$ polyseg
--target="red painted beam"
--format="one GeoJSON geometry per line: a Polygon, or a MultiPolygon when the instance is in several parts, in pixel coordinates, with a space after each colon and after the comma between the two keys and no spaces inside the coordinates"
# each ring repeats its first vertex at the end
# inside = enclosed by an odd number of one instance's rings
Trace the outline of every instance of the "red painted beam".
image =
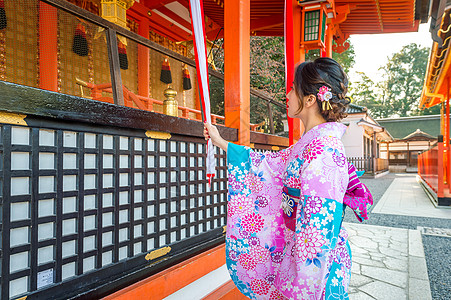
{"type": "MultiPolygon", "coordinates": [[[[153,14],[150,18],[146,13],[146,16],[150,23],[150,29],[172,40],[177,41],[181,41],[188,40],[192,39],[188,33],[179,28],[175,26],[171,27],[171,23],[160,16],[153,14]]],[[[138,12],[134,10],[128,10],[127,15],[138,20],[142,20],[143,16],[138,12]]]]}
{"type": "Polygon", "coordinates": [[[224,37],[224,29],[219,28],[214,30],[213,30],[206,33],[207,37],[207,39],[211,41],[215,40],[215,38],[219,39],[224,37]]]}
{"type": "Polygon", "coordinates": [[[262,18],[255,20],[251,20],[250,30],[253,31],[258,31],[263,30],[282,25],[283,27],[284,21],[284,14],[282,13],[280,14],[274,14],[267,17],[262,18]]]}
{"type": "Polygon", "coordinates": [[[174,0],[143,0],[143,2],[144,6],[151,10],[152,9],[157,9],[169,3],[174,2],[174,0]]]}
{"type": "Polygon", "coordinates": [[[166,27],[161,25],[158,21],[152,20],[150,20],[150,29],[174,41],[183,41],[193,39],[188,37],[176,34],[172,31],[166,27]]]}
{"type": "Polygon", "coordinates": [[[187,22],[187,21],[176,14],[174,12],[163,6],[163,7],[158,8],[158,12],[159,11],[169,17],[183,26],[190,30],[192,26],[190,22],[187,22]]]}

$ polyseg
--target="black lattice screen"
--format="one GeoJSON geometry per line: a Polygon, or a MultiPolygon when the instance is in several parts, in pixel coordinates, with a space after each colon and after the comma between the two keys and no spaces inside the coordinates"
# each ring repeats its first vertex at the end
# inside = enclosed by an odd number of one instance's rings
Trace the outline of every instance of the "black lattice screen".
{"type": "Polygon", "coordinates": [[[134,264],[146,266],[145,253],[169,245],[179,245],[179,249],[190,247],[194,243],[199,243],[199,238],[226,224],[226,177],[225,154],[219,149],[217,156],[218,176],[211,191],[207,190],[205,171],[205,145],[201,138],[173,136],[169,139],[147,138],[142,131],[138,134],[123,129],[111,130],[106,135],[100,128],[86,131],[5,125],[1,126],[0,151],[2,156],[0,178],[4,187],[1,195],[2,213],[2,246],[1,291],[2,299],[15,298],[55,288],[58,283],[72,281],[82,287],[87,273],[98,272],[98,278],[107,278],[112,275],[108,268],[138,257],[143,261],[134,264]]]}

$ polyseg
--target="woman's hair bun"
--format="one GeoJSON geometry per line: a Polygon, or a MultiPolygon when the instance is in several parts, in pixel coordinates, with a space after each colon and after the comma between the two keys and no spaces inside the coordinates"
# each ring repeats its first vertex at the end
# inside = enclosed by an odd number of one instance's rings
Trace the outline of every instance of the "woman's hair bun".
{"type": "MultiPolygon", "coordinates": [[[[312,62],[308,61],[301,64],[296,68],[294,82],[296,95],[301,99],[308,95],[313,95],[316,97],[319,90],[322,86],[326,86],[331,89],[332,97],[329,101],[332,109],[323,109],[321,101],[317,101],[318,106],[321,114],[327,122],[335,122],[344,119],[347,115],[346,111],[351,99],[346,96],[348,88],[348,78],[340,64],[333,59],[325,57],[326,58],[317,58],[312,62]]],[[[302,110],[302,100],[300,106],[300,110],[302,110]]]]}

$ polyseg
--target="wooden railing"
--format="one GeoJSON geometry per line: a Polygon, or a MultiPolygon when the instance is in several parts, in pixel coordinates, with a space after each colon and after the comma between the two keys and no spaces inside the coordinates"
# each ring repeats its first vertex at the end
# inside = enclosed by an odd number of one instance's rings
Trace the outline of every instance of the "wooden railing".
{"type": "MultiPolygon", "coordinates": [[[[418,173],[424,181],[435,193],[439,193],[440,189],[443,189],[443,185],[443,184],[439,185],[439,171],[441,167],[442,178],[440,180],[443,181],[443,166],[439,166],[439,144],[431,149],[422,153],[418,155],[418,173]]],[[[443,190],[440,191],[443,194],[443,190]]]]}
{"type": "Polygon", "coordinates": [[[358,171],[372,172],[373,170],[373,165],[372,158],[368,157],[348,157],[347,159],[349,163],[352,163],[358,171]]]}
{"type": "Polygon", "coordinates": [[[387,159],[378,158],[374,159],[371,157],[348,157],[348,162],[353,164],[356,168],[356,169],[360,171],[364,171],[367,173],[372,173],[374,174],[383,172],[388,170],[389,163],[387,159]],[[375,163],[375,167],[374,169],[374,165],[375,163]]]}
{"type": "Polygon", "coordinates": [[[439,134],[437,145],[430,149],[418,155],[418,174],[432,198],[438,206],[442,206],[451,207],[451,185],[449,165],[450,153],[451,148],[449,143],[445,147],[443,136],[439,134]]]}
{"type": "MultiPolygon", "coordinates": [[[[114,99],[111,97],[106,97],[102,95],[105,93],[112,93],[112,83],[95,84],[86,82],[76,77],[76,82],[81,88],[81,95],[86,98],[114,104],[114,99]],[[89,88],[91,92],[89,97],[84,95],[83,87],[89,88]]],[[[154,109],[154,104],[164,106],[163,101],[138,95],[132,92],[123,85],[124,106],[129,107],[135,107],[143,110],[160,113],[154,109]]],[[[202,121],[201,110],[181,106],[177,106],[181,113],[180,117],[192,120],[202,121]],[[190,116],[190,113],[195,116],[190,116]]],[[[225,117],[211,113],[212,124],[219,125],[224,125],[225,117]],[[222,123],[217,123],[218,119],[222,121],[222,123]]],[[[258,131],[265,123],[264,121],[258,124],[250,124],[250,129],[253,131],[258,131]]]]}

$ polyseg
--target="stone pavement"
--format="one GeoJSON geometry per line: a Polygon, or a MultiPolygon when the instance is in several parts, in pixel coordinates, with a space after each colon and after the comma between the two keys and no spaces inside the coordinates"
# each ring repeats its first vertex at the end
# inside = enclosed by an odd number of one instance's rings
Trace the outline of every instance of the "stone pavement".
{"type": "Polygon", "coordinates": [[[451,235],[451,230],[447,227],[451,218],[451,209],[435,207],[421,186],[416,175],[412,174],[391,174],[392,182],[380,189],[378,178],[364,183],[374,188],[377,193],[375,204],[369,216],[371,225],[357,223],[353,220],[347,218],[351,223],[343,223],[350,235],[349,239],[351,246],[353,266],[349,292],[351,300],[368,299],[388,300],[395,299],[432,299],[431,292],[433,286],[434,299],[451,299],[447,292],[450,273],[443,264],[448,262],[441,255],[448,255],[439,251],[440,255],[431,260],[429,256],[426,260],[425,253],[426,249],[431,256],[430,248],[424,248],[422,235],[435,236],[442,239],[438,243],[435,239],[433,244],[440,248],[449,249],[447,240],[451,235]],[[378,226],[388,224],[393,227],[378,226]]]}
{"type": "Polygon", "coordinates": [[[451,209],[441,208],[436,208],[428,197],[423,189],[418,182],[418,176],[411,176],[396,177],[372,211],[372,213],[379,213],[400,215],[424,217],[441,218],[451,219],[451,209]]]}
{"type": "Polygon", "coordinates": [[[364,300],[369,299],[386,300],[390,299],[397,300],[407,299],[414,300],[427,300],[432,299],[420,230],[415,230],[378,226],[350,223],[344,223],[344,227],[348,230],[352,253],[352,272],[349,293],[350,300],[364,300]]]}

